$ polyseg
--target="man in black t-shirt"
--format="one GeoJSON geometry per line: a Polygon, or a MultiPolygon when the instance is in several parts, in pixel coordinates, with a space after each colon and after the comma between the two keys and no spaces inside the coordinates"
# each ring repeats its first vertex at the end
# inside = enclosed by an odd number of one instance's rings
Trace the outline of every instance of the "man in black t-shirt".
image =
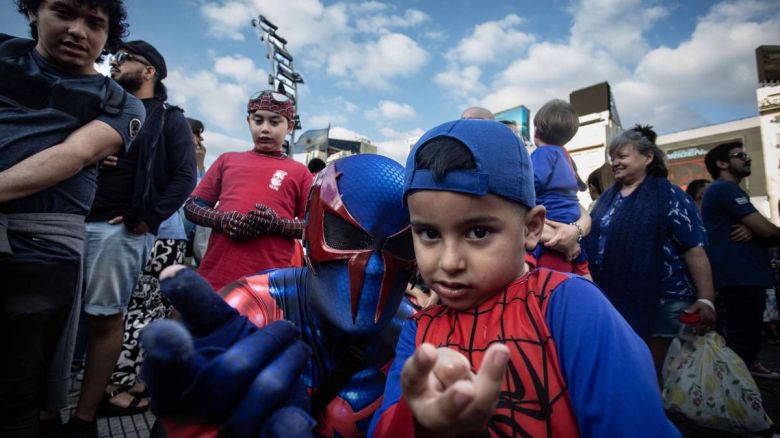
{"type": "MultiPolygon", "coordinates": [[[[145,112],[140,101],[124,92],[118,85],[95,70],[93,63],[118,44],[125,30],[125,11],[121,0],[90,2],[64,0],[16,1],[18,9],[29,20],[33,41],[0,35],[0,102],[0,254],[0,297],[0,350],[4,356],[0,366],[0,437],[36,436],[49,367],[57,351],[57,358],[67,356],[66,328],[79,288],[80,262],[84,236],[84,217],[88,212],[95,190],[95,162],[128,147],[142,125],[145,112]]],[[[65,401],[64,382],[67,375],[48,376],[62,391],[61,403],[65,401]]],[[[62,405],[53,400],[47,408],[56,409],[62,405]]]]}

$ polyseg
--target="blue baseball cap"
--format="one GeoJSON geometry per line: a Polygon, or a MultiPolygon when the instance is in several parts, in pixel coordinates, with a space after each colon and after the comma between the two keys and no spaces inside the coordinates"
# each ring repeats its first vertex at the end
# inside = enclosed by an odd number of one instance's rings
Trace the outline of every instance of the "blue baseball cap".
{"type": "Polygon", "coordinates": [[[536,205],[533,172],[530,158],[524,146],[513,132],[501,123],[490,120],[461,119],[442,124],[426,132],[416,143],[407,159],[404,184],[404,205],[408,194],[416,190],[434,190],[455,192],[478,196],[482,196],[491,193],[532,208],[536,205]],[[430,169],[416,169],[416,157],[419,149],[432,140],[447,137],[460,141],[473,153],[476,169],[460,169],[451,171],[439,180],[430,169]]]}

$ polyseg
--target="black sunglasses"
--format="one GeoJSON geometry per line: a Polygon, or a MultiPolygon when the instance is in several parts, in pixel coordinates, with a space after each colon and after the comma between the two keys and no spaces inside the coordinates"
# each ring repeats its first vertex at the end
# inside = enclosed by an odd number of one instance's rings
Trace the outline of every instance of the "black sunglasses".
{"type": "Polygon", "coordinates": [[[279,103],[283,103],[291,100],[291,98],[284,94],[276,92],[260,91],[250,96],[250,101],[256,100],[265,94],[269,94],[271,96],[272,100],[279,103]]]}
{"type": "Polygon", "coordinates": [[[729,158],[737,158],[743,161],[746,161],[751,159],[750,155],[747,153],[743,151],[744,152],[738,152],[730,154],[729,153],[729,158]]]}
{"type": "Polygon", "coordinates": [[[113,61],[116,65],[120,65],[127,61],[136,61],[144,65],[149,66],[153,66],[149,62],[139,56],[122,51],[116,53],[113,57],[113,61]]]}

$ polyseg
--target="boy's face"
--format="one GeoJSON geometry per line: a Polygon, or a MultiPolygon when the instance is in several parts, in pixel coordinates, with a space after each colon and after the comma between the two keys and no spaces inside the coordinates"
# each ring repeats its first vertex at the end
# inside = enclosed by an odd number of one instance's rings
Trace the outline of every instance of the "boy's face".
{"type": "Polygon", "coordinates": [[[87,3],[80,5],[71,0],[43,0],[36,13],[30,13],[28,18],[33,21],[37,21],[38,39],[36,50],[43,58],[68,72],[78,74],[95,74],[94,63],[101,53],[108,39],[109,18],[107,12],[101,8],[93,9],[87,3]]]}
{"type": "Polygon", "coordinates": [[[539,239],[544,221],[544,207],[539,207],[526,211],[519,205],[492,194],[480,197],[445,191],[421,190],[407,196],[413,233],[414,247],[419,271],[428,286],[438,294],[443,304],[455,310],[464,310],[478,305],[498,292],[508,284],[525,273],[525,248],[534,248],[539,239]]]}
{"type": "Polygon", "coordinates": [[[292,132],[292,126],[288,122],[286,118],[276,113],[264,110],[257,110],[248,116],[248,122],[254,145],[254,150],[263,153],[277,152],[281,149],[286,135],[292,132]]]}

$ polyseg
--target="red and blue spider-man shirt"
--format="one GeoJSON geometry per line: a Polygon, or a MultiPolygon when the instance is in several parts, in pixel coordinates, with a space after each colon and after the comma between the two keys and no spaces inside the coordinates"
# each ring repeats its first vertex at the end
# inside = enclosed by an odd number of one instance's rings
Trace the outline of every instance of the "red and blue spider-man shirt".
{"type": "Polygon", "coordinates": [[[646,345],[633,331],[594,284],[582,278],[544,269],[537,269],[514,281],[501,291],[475,308],[459,311],[438,306],[420,313],[404,325],[396,350],[396,357],[390,369],[382,405],[372,421],[368,436],[387,437],[426,435],[401,397],[400,375],[403,365],[420,343],[425,342],[454,349],[467,356],[474,370],[479,369],[484,351],[492,342],[502,342],[510,348],[511,357],[496,411],[483,432],[487,435],[532,437],[619,436],[676,437],[681,435],[665,416],[651,356],[646,345]]]}

